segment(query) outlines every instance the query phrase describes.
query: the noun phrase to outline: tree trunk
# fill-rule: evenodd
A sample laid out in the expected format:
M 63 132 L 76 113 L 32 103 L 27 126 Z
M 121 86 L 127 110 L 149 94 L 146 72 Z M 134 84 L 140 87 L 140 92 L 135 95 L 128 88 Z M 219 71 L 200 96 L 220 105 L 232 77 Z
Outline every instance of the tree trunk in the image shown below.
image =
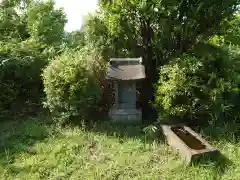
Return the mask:
M 155 113 L 153 110 L 151 102 L 154 101 L 154 91 L 153 84 L 156 82 L 157 78 L 157 74 L 156 59 L 153 58 L 153 30 L 150 24 L 150 20 L 142 22 L 142 30 L 143 50 L 143 63 L 145 67 L 146 78 L 144 81 L 142 91 L 141 93 L 143 98 L 142 100 L 143 102 L 143 113 L 144 117 L 148 117 Z

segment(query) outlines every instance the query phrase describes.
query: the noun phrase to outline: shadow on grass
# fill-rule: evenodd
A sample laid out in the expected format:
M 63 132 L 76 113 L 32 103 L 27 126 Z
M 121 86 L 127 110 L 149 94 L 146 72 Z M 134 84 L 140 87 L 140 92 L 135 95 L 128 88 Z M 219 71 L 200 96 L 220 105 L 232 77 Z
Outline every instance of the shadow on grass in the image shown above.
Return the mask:
M 229 166 L 233 165 L 233 162 L 231 161 L 225 156 L 219 152 L 219 153 L 218 157 L 214 157 L 217 159 L 215 159 L 214 168 L 214 173 L 215 177 L 222 176 L 229 167 Z
M 202 128 L 201 127 L 201 132 L 204 137 L 208 137 L 208 140 L 221 141 L 229 142 L 231 143 L 235 143 L 239 141 L 240 139 L 240 123 L 238 122 L 233 122 L 229 123 L 223 122 L 218 122 L 220 123 L 212 124 L 211 124 Z
M 191 162 L 191 166 L 197 166 L 203 168 L 212 169 L 213 175 L 215 178 L 219 178 L 220 177 L 224 174 L 227 169 L 228 171 L 229 166 L 233 165 L 233 162 L 229 160 L 226 156 L 224 156 L 221 152 L 217 151 L 217 153 L 213 154 L 210 155 L 212 156 L 207 156 L 200 158 L 202 159 L 196 159 L 192 164 Z
M 37 142 L 42 141 L 49 136 L 49 132 L 47 129 L 46 123 L 43 118 L 42 120 L 39 116 L 39 118 L 28 118 L 16 121 L 9 121 L 1 122 L 0 125 L 0 166 L 4 166 L 13 163 L 16 156 L 17 155 L 24 152 L 25 153 L 34 154 L 36 153 L 33 147 L 33 145 Z
M 110 136 L 118 137 L 122 138 L 125 137 L 130 138 L 139 137 L 143 137 L 144 135 L 144 134 L 140 125 L 124 124 L 119 123 L 119 124 L 114 123 L 109 121 L 105 121 L 103 122 L 99 122 L 93 125 L 93 127 L 88 130 L 92 132 L 107 134 L 105 135 Z
M 234 165 L 234 162 L 229 159 L 223 154 L 220 152 L 224 150 L 220 148 L 223 146 L 224 148 L 225 144 L 231 143 L 234 147 L 238 147 L 237 143 L 238 144 L 240 137 L 239 128 L 239 124 L 235 122 L 228 123 L 220 122 L 218 123 L 209 125 L 198 129 L 197 131 L 201 132 L 202 136 L 206 139 L 214 146 L 215 142 L 219 146 L 218 148 L 219 150 L 217 154 L 211 158 L 207 157 L 201 161 L 197 162 L 200 166 L 204 167 L 209 168 L 209 164 L 213 169 L 213 172 L 215 177 L 221 177 L 224 173 L 230 166 Z M 232 154 L 226 154 L 228 157 L 232 156 Z M 233 147 L 228 147 L 231 148 Z
M 158 130 L 155 132 L 145 132 L 144 129 L 147 126 L 143 124 L 138 125 L 130 124 L 119 123 L 115 123 L 108 121 L 104 121 L 106 122 L 101 122 L 97 123 L 91 128 L 88 130 L 91 132 L 99 133 L 104 134 L 108 136 L 116 137 L 124 139 L 125 138 L 131 138 L 136 139 L 134 138 L 140 139 L 145 142 L 151 143 L 151 142 L 155 141 L 159 142 L 163 140 L 162 134 L 161 134 L 159 130 Z

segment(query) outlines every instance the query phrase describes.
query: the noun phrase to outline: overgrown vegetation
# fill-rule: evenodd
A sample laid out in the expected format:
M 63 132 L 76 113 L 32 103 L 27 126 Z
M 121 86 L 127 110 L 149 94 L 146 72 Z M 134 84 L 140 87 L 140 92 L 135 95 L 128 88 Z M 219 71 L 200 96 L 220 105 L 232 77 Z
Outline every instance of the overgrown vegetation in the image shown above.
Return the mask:
M 213 45 L 209 45 L 203 44 L 196 47 L 195 52 L 189 55 L 184 55 L 176 59 L 172 60 L 172 62 L 160 69 L 160 76 L 157 84 L 156 85 L 156 106 L 162 114 L 164 119 L 171 117 L 178 118 L 184 120 L 195 120 L 195 124 L 204 123 L 203 121 L 215 120 L 233 118 L 237 114 L 234 114 L 234 110 L 237 106 L 238 102 L 239 91 L 238 87 L 240 83 L 239 74 L 239 63 L 240 57 L 238 51 L 234 51 L 229 47 L 217 47 Z
M 0 118 L 19 116 L 22 112 L 27 113 L 30 111 L 35 111 L 33 106 L 37 107 L 41 106 L 41 100 L 44 96 L 43 91 L 43 86 L 41 78 L 41 74 L 44 67 L 48 64 L 48 60 L 58 54 L 63 40 L 64 26 L 66 22 L 65 16 L 62 10 L 55 10 L 53 1 L 47 1 L 47 3 L 31 1 L 14 1 L 2 0 L 0 6 L 1 21 L 0 24 L 1 30 L 0 45 L 1 43 L 0 52 L 0 88 L 1 92 L 0 99 Z
M 240 170 L 239 157 L 240 144 L 238 139 L 228 132 L 234 132 L 237 127 L 233 124 L 222 124 L 218 126 L 210 126 L 206 129 L 203 129 L 203 134 L 208 136 L 210 143 L 220 150 L 226 157 L 221 159 L 217 162 L 210 162 L 201 164 L 194 166 L 185 166 L 181 161 L 178 155 L 174 154 L 172 150 L 163 142 L 149 141 L 141 131 L 141 127 L 119 126 L 109 124 L 98 124 L 90 131 L 76 127 L 74 128 L 60 128 L 45 122 L 49 120 L 40 117 L 33 119 L 23 119 L 19 122 L 9 122 L 1 123 L 0 130 L 0 141 L 5 143 L 0 145 L 0 179 L 6 180 L 17 179 L 25 180 L 52 179 L 150 179 L 160 179 L 179 180 L 186 179 L 190 180 L 195 179 L 199 180 L 214 179 L 223 179 L 225 180 L 238 179 Z
M 1 62 L 1 103 L 1 117 L 14 114 L 25 104 L 41 104 L 42 98 L 46 102 L 45 104 L 50 110 L 64 119 L 71 119 L 72 116 L 86 118 L 94 108 L 100 110 L 99 100 L 103 94 L 104 64 L 112 57 L 135 57 L 142 56 L 146 71 L 147 78 L 142 87 L 140 100 L 145 113 L 150 113 L 149 101 L 155 102 L 165 115 L 185 118 L 196 119 L 208 114 L 221 116 L 228 109 L 235 108 L 237 101 L 231 102 L 238 94 L 238 54 L 236 50 L 238 46 L 239 17 L 236 13 L 239 2 L 235 0 L 227 1 L 199 1 L 195 2 L 181 1 L 158 1 L 154 0 L 148 1 L 99 1 L 99 10 L 87 16 L 81 31 L 64 32 L 64 26 L 67 21 L 63 9 L 55 9 L 53 0 L 45 1 L 27 1 L 18 0 L 14 1 L 4 0 L 1 4 L 1 36 L 1 46 L 0 50 Z M 152 85 L 159 81 L 156 94 Z M 156 71 L 160 68 L 160 77 Z M 45 67 L 43 78 L 40 77 Z M 168 79 L 163 78 L 167 73 Z M 203 42 L 206 46 L 200 46 Z M 207 47 L 212 47 L 209 51 Z
M 84 48 L 80 50 L 75 52 L 67 52 L 61 55 L 56 57 L 47 67 L 44 71 L 43 76 L 44 86 L 44 90 L 46 94 L 46 105 L 54 115 L 64 121 L 74 120 L 77 117 L 77 121 L 89 119 L 89 116 L 99 112 L 101 110 L 100 103 L 103 87 L 104 78 L 105 74 L 105 66 L 104 61 L 97 51 L 86 49 L 88 48 Z
M 21 106 L 29 101 L 33 104 L 34 103 L 40 103 L 40 98 L 43 97 L 41 90 L 42 89 L 41 76 L 42 68 L 44 68 L 47 63 L 47 59 L 48 57 L 47 53 L 41 53 L 43 46 L 37 42 L 33 40 L 27 40 L 25 41 L 16 43 L 12 42 L 7 43 L 3 42 L 1 43 L 0 54 L 1 65 L 0 66 L 0 77 L 1 81 L 0 88 L 1 93 L 0 100 L 1 101 L 0 108 L 0 112 L 1 117 L 5 117 L 7 115 L 14 116 L 21 108 Z
M 42 1 L 18 0 L 1 0 L 0 5 L 0 157 L 0 178 L 5 179 L 110 179 L 219 179 L 238 179 L 240 169 L 239 158 L 239 120 L 240 96 L 239 92 L 240 78 L 240 31 L 239 0 L 200 0 L 196 1 L 156 0 L 99 0 L 99 9 L 86 17 L 82 29 L 78 31 L 65 32 L 64 27 L 67 21 L 63 9 L 56 9 L 53 0 Z M 107 94 L 105 76 L 106 65 L 110 57 L 138 57 L 142 57 L 146 72 L 146 79 L 141 86 L 140 95 L 140 103 L 144 114 L 153 114 L 153 109 L 157 111 L 160 120 L 168 121 L 172 119 L 196 125 L 200 127 L 199 131 L 209 139 L 211 144 L 219 148 L 226 157 L 213 164 L 186 167 L 182 165 L 180 160 L 170 151 L 164 142 L 159 141 L 159 134 L 154 138 L 154 132 L 146 132 L 157 129 L 153 124 L 142 131 L 142 127 L 119 127 L 107 123 L 95 124 L 96 121 L 105 119 L 101 112 L 109 107 L 104 96 Z M 51 118 L 45 122 L 45 116 L 38 119 L 42 106 L 51 113 Z M 71 127 L 73 121 L 81 124 L 81 129 L 77 126 Z M 207 123 L 208 127 L 199 126 L 203 123 Z M 31 119 L 23 119 L 28 116 L 35 116 Z M 64 123 L 65 128 L 58 125 Z M 61 123 L 54 123 L 53 119 Z M 92 128 L 86 127 L 90 123 Z

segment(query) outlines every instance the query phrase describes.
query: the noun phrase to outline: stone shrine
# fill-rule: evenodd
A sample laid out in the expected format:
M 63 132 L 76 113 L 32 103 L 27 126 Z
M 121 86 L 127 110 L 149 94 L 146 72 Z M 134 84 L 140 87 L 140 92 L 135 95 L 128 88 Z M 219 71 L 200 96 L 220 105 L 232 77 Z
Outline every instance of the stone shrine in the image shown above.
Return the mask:
M 109 116 L 113 121 L 130 122 L 141 122 L 142 118 L 142 113 L 141 109 L 136 109 L 136 84 L 141 82 L 141 80 L 145 78 L 145 68 L 142 64 L 142 58 L 112 58 L 110 60 L 106 78 L 114 83 L 115 99 L 115 107 L 112 107 L 109 111 Z

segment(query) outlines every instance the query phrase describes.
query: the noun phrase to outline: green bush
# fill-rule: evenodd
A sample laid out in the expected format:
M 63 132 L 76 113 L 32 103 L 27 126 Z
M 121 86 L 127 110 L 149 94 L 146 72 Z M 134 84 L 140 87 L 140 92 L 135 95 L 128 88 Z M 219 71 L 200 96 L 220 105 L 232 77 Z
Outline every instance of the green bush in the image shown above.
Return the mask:
M 210 45 L 199 45 L 191 55 L 184 55 L 179 58 L 175 59 L 169 64 L 160 68 L 159 80 L 156 86 L 156 97 L 155 106 L 164 117 L 174 117 L 180 120 L 185 120 L 194 122 L 190 120 L 201 121 L 216 120 L 227 115 L 232 115 L 233 108 L 236 106 L 237 102 L 235 101 L 238 96 L 239 92 L 238 86 L 240 81 L 239 76 L 239 61 L 240 63 L 239 54 L 232 48 L 220 48 Z
M 67 52 L 56 58 L 52 61 L 44 71 L 43 76 L 44 86 L 44 90 L 46 94 L 46 100 L 45 105 L 49 108 L 55 118 L 56 116 L 58 120 L 65 122 L 68 121 L 74 121 L 76 118 L 79 122 L 81 118 L 87 120 L 89 117 L 98 111 L 100 107 L 98 105 L 100 101 L 101 97 L 102 83 L 104 78 L 105 72 L 105 66 L 103 62 L 102 57 L 94 50 L 90 50 L 86 47 L 76 52 Z
M 42 53 L 42 49 L 45 49 L 42 46 L 34 41 L 29 40 L 18 43 L 0 43 L 0 89 L 1 93 L 0 98 L 0 118 L 6 117 L 7 115 L 12 116 L 16 115 L 20 112 L 24 105 L 36 103 L 39 103 L 39 101 L 42 96 L 42 84 L 41 77 L 42 69 L 47 63 L 46 54 Z

